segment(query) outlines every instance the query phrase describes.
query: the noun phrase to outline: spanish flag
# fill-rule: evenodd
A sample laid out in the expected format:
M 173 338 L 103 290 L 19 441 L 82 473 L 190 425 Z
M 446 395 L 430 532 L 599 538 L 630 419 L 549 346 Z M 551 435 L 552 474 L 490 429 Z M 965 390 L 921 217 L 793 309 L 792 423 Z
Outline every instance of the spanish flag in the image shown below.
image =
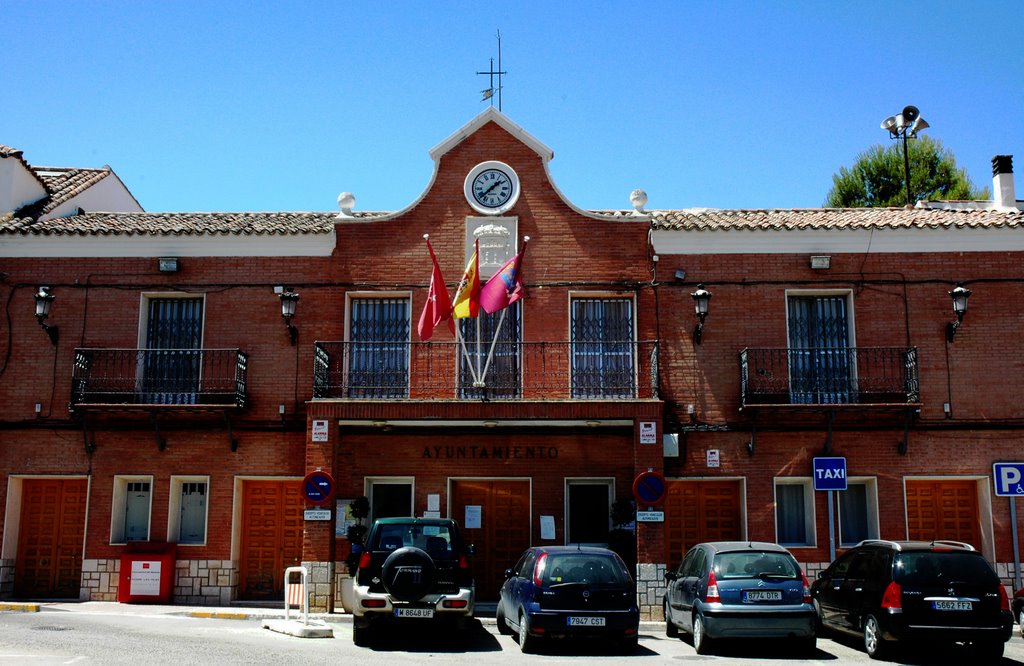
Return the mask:
M 453 300 L 453 318 L 458 319 L 478 316 L 480 306 L 479 302 L 480 284 L 478 265 L 478 239 L 474 244 L 474 249 L 461 280 L 456 290 Z

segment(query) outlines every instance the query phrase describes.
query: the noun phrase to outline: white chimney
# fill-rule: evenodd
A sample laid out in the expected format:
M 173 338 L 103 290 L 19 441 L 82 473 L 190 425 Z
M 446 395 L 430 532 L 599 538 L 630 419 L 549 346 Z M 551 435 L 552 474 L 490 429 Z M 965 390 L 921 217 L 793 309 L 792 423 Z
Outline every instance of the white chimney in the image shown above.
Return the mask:
M 992 158 L 993 180 L 993 197 L 995 205 L 998 209 L 1017 209 L 1012 163 L 1012 155 L 998 155 Z

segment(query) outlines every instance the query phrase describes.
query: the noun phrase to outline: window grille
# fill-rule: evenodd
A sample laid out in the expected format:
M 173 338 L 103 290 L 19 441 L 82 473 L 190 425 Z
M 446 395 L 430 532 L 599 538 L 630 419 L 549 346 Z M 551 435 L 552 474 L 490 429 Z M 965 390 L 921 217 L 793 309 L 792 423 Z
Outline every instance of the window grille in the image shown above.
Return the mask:
M 350 327 L 347 365 L 349 378 L 349 397 L 372 398 L 408 398 L 409 384 L 409 350 L 410 332 L 409 301 L 405 298 L 358 298 L 352 300 L 350 306 Z
M 635 395 L 635 362 L 634 358 L 632 300 L 627 298 L 579 298 L 572 301 L 571 337 L 572 341 L 572 397 L 577 398 L 631 397 Z

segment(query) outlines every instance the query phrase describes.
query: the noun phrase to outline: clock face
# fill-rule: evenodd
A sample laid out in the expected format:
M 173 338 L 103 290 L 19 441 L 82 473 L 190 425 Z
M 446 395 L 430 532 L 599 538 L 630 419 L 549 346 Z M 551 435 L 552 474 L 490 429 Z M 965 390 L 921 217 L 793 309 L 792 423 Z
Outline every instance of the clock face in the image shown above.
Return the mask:
M 472 184 L 473 198 L 481 205 L 488 208 L 497 208 L 503 205 L 511 198 L 513 191 L 513 186 L 508 175 L 499 169 L 491 168 L 483 171 L 474 178 Z
M 471 170 L 466 179 L 465 186 L 465 195 L 471 206 L 479 212 L 490 215 L 501 214 L 512 208 L 515 204 L 519 195 L 519 180 L 514 170 L 504 163 L 493 161 L 481 163 Z

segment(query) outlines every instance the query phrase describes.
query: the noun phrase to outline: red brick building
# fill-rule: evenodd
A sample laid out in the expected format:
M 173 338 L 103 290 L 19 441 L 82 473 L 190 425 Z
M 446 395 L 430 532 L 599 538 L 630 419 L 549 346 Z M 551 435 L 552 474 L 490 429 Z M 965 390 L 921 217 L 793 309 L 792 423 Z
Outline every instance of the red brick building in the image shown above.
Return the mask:
M 530 543 L 608 543 L 613 502 L 631 499 L 636 475 L 652 470 L 667 478 L 664 506 L 664 521 L 634 524 L 640 595 L 648 616 L 659 616 L 664 570 L 695 542 L 726 537 L 777 541 L 791 548 L 811 574 L 830 558 L 827 495 L 812 488 L 812 458 L 845 457 L 849 490 L 835 494 L 836 549 L 866 538 L 944 538 L 971 541 L 1013 578 L 1009 502 L 993 496 L 992 463 L 1019 460 L 1024 439 L 1024 374 L 1016 350 L 1024 346 L 1024 215 L 1014 196 L 1008 158 L 999 161 L 995 201 L 871 210 L 644 210 L 646 196 L 635 191 L 633 211 L 584 211 L 563 198 L 547 170 L 552 151 L 492 108 L 433 149 L 434 175 L 422 197 L 397 213 L 353 212 L 347 197 L 338 213 L 80 213 L 46 220 L 23 208 L 3 216 L 0 239 L 6 310 L 0 383 L 1 594 L 6 597 L 117 599 L 121 557 L 140 542 L 175 544 L 173 600 L 193 604 L 281 598 L 284 568 L 301 562 L 312 568 L 317 608 L 341 606 L 349 547 L 343 507 L 359 496 L 369 497 L 372 517 L 401 514 L 452 516 L 464 524 L 477 550 L 473 561 L 480 600 L 495 599 L 502 571 Z M 524 246 L 524 298 L 504 311 L 459 321 L 460 343 L 443 322 L 427 342 L 416 331 L 432 268 L 423 235 L 427 234 L 452 292 L 476 243 L 483 282 Z M 315 469 L 330 473 L 338 490 L 330 520 L 316 520 L 300 481 Z M 959 281 L 971 291 L 969 310 L 956 328 L 950 293 Z M 693 295 L 700 284 L 713 296 L 699 333 Z M 35 317 L 37 301 L 50 304 L 46 318 Z M 281 320 L 285 303 L 295 305 L 295 316 Z

